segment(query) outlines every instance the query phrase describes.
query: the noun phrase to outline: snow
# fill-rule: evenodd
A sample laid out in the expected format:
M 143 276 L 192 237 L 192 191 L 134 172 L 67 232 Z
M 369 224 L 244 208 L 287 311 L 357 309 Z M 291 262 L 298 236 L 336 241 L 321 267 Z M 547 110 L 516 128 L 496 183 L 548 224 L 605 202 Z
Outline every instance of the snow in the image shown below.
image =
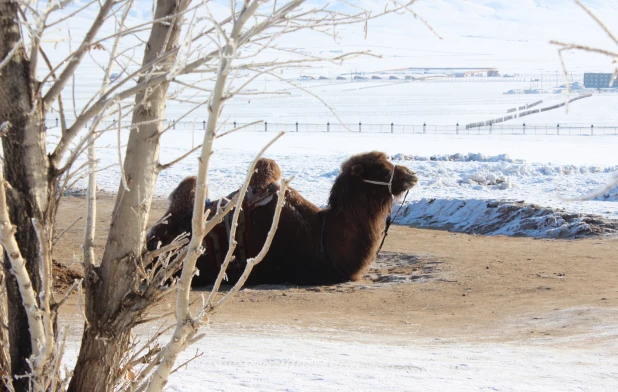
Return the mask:
M 192 357 L 197 350 L 203 354 L 170 378 L 167 391 L 211 390 L 216 391 L 381 391 L 443 391 L 447 390 L 468 391 L 615 391 L 618 387 L 618 366 L 615 343 L 588 347 L 573 347 L 572 343 L 581 337 L 567 339 L 562 342 L 558 339 L 508 343 L 468 342 L 447 338 L 431 340 L 417 337 L 413 334 L 384 336 L 346 331 L 297 328 L 278 325 L 245 327 L 225 325 L 209 327 L 204 338 L 194 347 L 181 355 L 177 362 L 182 363 Z M 74 360 L 77 354 L 76 344 L 72 343 L 67 349 L 68 356 Z
M 569 212 L 595 214 L 617 219 L 618 213 L 613 196 L 589 201 L 567 201 L 566 199 L 589 193 L 605 185 L 618 169 L 614 151 L 618 138 L 613 136 L 593 137 L 566 136 L 498 135 L 468 136 L 408 134 L 316 133 L 289 132 L 267 152 L 267 156 L 276 160 L 282 169 L 284 176 L 297 175 L 292 185 L 310 201 L 321 207 L 326 204 L 330 189 L 339 171 L 339 165 L 353 154 L 373 150 L 385 151 L 393 163 L 407 166 L 419 175 L 419 185 L 411 190 L 408 200 L 412 202 L 424 199 L 464 200 L 516 200 L 554 208 L 562 208 Z M 246 168 L 255 155 L 275 134 L 270 132 L 238 132 L 218 140 L 209 175 L 211 198 L 221 197 L 238 188 L 244 179 Z M 98 173 L 100 190 L 117 192 L 119 174 L 117 159 L 116 136 L 113 132 L 102 136 L 98 143 L 99 167 L 115 166 Z M 202 131 L 172 130 L 164 135 L 161 151 L 161 162 L 168 162 L 185 153 L 204 136 Z M 166 197 L 184 177 L 196 174 L 197 151 L 185 160 L 160 174 L 156 185 L 156 196 Z M 85 187 L 85 179 L 76 186 Z

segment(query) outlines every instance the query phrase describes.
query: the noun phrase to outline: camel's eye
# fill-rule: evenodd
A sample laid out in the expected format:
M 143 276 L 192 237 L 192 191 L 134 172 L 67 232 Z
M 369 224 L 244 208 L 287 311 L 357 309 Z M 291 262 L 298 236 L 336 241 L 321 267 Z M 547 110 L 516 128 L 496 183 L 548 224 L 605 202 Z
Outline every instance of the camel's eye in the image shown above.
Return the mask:
M 351 171 L 352 174 L 357 176 L 361 174 L 363 171 L 363 166 L 359 164 L 355 164 L 357 165 L 352 166 Z

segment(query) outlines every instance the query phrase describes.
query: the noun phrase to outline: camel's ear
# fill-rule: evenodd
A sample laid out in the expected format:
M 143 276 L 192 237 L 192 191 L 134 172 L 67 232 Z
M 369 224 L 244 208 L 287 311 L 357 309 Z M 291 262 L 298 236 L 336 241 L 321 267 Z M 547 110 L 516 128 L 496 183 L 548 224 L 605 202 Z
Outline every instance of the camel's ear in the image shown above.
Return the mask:
M 356 164 L 352 166 L 350 170 L 351 174 L 356 176 L 360 176 L 363 171 L 363 166 L 360 164 Z

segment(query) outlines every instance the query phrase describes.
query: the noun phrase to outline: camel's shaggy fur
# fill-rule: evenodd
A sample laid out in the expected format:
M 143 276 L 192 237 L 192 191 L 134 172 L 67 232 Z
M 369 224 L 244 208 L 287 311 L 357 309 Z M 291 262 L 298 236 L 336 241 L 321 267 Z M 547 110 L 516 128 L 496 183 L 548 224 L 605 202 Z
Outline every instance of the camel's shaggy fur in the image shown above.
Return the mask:
M 247 284 L 286 283 L 302 285 L 329 284 L 359 279 L 364 271 L 375 256 L 383 235 L 386 219 L 392 210 L 393 200 L 417 184 L 417 176 L 404 166 L 392 166 L 384 153 L 371 152 L 353 156 L 342 164 L 340 173 L 332 187 L 327 207 L 322 210 L 305 199 L 294 189 L 288 190 L 276 234 L 270 249 L 263 261 L 254 268 Z M 171 214 L 166 225 L 160 222 L 151 229 L 148 236 L 149 249 L 155 247 L 157 243 L 167 244 L 180 233 L 191 230 L 191 212 L 193 205 L 195 178 L 190 177 L 184 180 L 170 196 L 170 206 L 166 214 Z M 245 249 L 246 257 L 253 257 L 260 251 L 270 228 L 277 197 L 276 195 L 270 202 L 251 211 L 250 216 L 251 231 Z M 250 186 L 258 193 L 280 178 L 280 169 L 274 161 L 261 159 Z M 218 270 L 202 256 L 198 261 L 199 277 L 194 278 L 194 284 L 211 284 Z M 237 262 L 228 269 L 228 277 L 232 282 L 238 279 L 244 266 Z M 392 175 L 392 196 L 388 186 L 368 183 L 363 180 L 388 182 Z

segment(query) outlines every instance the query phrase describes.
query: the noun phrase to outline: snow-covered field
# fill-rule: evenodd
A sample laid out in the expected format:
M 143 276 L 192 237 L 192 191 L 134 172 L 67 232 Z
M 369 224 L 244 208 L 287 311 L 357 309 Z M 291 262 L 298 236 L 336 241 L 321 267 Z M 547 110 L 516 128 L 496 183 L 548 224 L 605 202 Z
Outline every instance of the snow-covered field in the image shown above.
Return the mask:
M 383 151 L 393 158 L 391 162 L 409 167 L 418 174 L 421 183 L 409 193 L 408 202 L 423 199 L 508 199 L 538 204 L 542 206 L 563 208 L 570 212 L 591 213 L 618 219 L 615 191 L 593 201 L 569 201 L 565 199 L 589 193 L 606 184 L 618 169 L 615 148 L 618 137 L 538 136 L 488 136 L 418 135 L 339 133 L 299 133 L 289 132 L 268 151 L 267 156 L 276 160 L 282 168 L 284 176 L 297 175 L 292 185 L 316 205 L 325 205 L 330 188 L 339 171 L 340 164 L 352 154 L 374 150 Z M 217 141 L 210 174 L 211 198 L 217 198 L 226 195 L 238 187 L 244 179 L 246 168 L 255 155 L 275 134 L 268 132 L 237 132 Z M 203 135 L 202 131 L 169 130 L 162 141 L 161 162 L 167 162 L 181 155 L 200 141 Z M 167 196 L 184 177 L 196 174 L 197 152 L 174 167 L 160 174 L 156 189 L 157 196 Z M 98 141 L 100 168 L 117 163 L 116 136 L 110 133 Z M 116 192 L 120 174 L 117 165 L 99 173 L 99 188 L 111 192 Z
M 455 339 L 430 339 L 416 337 L 412 334 L 402 335 L 383 335 L 315 329 L 310 331 L 277 325 L 253 327 L 248 330 L 240 326 L 225 325 L 209 328 L 205 337 L 197 345 L 197 351 L 204 353 L 171 377 L 167 390 L 180 392 L 196 390 L 223 391 L 293 391 L 298 392 L 323 391 L 496 391 L 508 392 L 537 391 L 580 391 L 612 392 L 618 389 L 618 362 L 615 343 L 610 342 L 615 333 L 603 333 L 609 344 L 578 345 L 578 341 L 592 336 L 580 336 L 563 339 L 531 339 L 525 343 L 465 342 Z M 196 353 L 196 348 L 182 354 L 177 363 L 188 361 Z M 67 347 L 68 357 L 77 357 L 76 341 Z

